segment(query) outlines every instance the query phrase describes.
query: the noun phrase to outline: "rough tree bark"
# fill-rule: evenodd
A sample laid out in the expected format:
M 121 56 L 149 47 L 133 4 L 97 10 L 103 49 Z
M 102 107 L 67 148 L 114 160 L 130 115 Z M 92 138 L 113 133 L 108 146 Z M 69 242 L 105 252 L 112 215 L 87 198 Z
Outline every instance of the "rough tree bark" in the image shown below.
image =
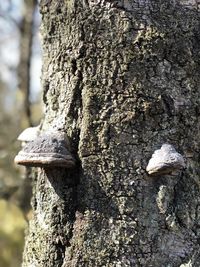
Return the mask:
M 75 169 L 68 171 L 64 169 L 38 169 L 35 181 L 32 204 L 35 216 L 30 222 L 29 231 L 26 238 L 23 267 L 57 267 L 132 266 L 157 267 L 200 266 L 200 220 L 199 216 L 200 202 L 199 152 L 200 142 L 199 136 L 200 94 L 199 86 L 200 82 L 200 17 L 198 1 L 160 0 L 111 1 L 107 0 L 41 0 L 40 5 L 42 17 L 43 52 L 43 71 L 42 78 L 46 111 L 43 129 L 46 129 L 60 117 L 64 118 L 63 126 L 70 139 L 71 151 L 76 158 L 77 164 Z M 186 157 L 187 168 L 177 176 L 166 175 L 152 178 L 147 175 L 145 168 L 154 150 L 160 147 L 164 143 L 170 143 Z

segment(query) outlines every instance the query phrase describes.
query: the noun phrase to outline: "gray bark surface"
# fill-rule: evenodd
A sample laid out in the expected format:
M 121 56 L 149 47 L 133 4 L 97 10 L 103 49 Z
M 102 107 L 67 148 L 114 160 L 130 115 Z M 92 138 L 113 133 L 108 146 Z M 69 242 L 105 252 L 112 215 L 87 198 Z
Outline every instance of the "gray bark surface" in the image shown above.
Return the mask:
M 81 0 L 41 0 L 40 5 L 42 17 L 43 53 L 43 71 L 42 78 L 44 94 L 45 112 L 44 131 L 61 120 L 63 128 L 70 138 L 71 151 L 77 162 L 76 168 L 70 170 L 57 168 L 37 170 L 38 174 L 35 180 L 32 204 L 35 215 L 30 222 L 25 244 L 23 267 L 124 267 L 128 266 L 157 267 L 199 267 L 200 207 L 199 139 L 200 92 L 199 88 L 200 80 L 200 15 L 197 1 L 141 0 L 131 1 Z M 148 176 L 145 169 L 154 151 L 164 143 L 170 143 L 185 157 L 187 168 L 177 175 L 161 175 L 157 177 Z

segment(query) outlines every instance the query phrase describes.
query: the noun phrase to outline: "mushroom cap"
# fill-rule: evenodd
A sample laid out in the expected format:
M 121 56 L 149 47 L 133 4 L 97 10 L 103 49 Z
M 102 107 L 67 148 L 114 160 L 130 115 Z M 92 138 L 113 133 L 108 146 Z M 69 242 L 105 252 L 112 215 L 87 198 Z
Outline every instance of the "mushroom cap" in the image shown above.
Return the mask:
M 27 143 L 18 154 L 14 159 L 15 163 L 22 165 L 28 166 L 39 167 L 62 167 L 69 168 L 75 166 L 75 161 L 70 153 L 67 148 L 67 141 L 65 135 L 62 133 L 57 132 L 53 133 L 45 133 L 39 136 L 34 140 Z
M 162 147 L 154 152 L 146 168 L 146 170 L 150 175 L 169 174 L 175 171 L 177 171 L 183 169 L 185 166 L 185 164 L 183 156 L 177 152 L 173 146 L 169 144 L 163 144 Z
M 18 137 L 17 140 L 24 142 L 29 142 L 33 140 L 38 136 L 39 132 L 39 126 L 35 126 L 37 127 L 31 127 L 27 128 L 23 131 L 21 133 Z

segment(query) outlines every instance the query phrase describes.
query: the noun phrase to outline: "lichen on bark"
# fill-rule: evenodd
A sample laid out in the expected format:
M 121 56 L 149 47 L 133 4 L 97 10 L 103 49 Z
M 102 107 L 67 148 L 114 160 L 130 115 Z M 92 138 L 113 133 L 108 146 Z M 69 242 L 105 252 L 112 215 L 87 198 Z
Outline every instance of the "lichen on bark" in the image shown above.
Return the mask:
M 41 0 L 40 7 L 42 16 L 43 54 L 43 73 L 42 77 L 44 92 L 45 114 L 44 129 L 48 128 L 57 118 L 64 117 L 63 127 L 70 139 L 71 150 L 77 162 L 76 168 L 68 173 L 62 169 L 39 170 L 35 185 L 33 201 L 34 218 L 30 223 L 29 232 L 26 242 L 23 267 L 33 266 L 37 267 L 46 266 L 58 267 L 83 266 L 109 266 L 177 267 L 189 262 L 195 267 L 199 266 L 199 170 L 199 100 L 200 95 L 199 84 L 200 80 L 199 71 L 199 27 L 200 17 L 198 7 L 182 1 L 140 1 L 111 1 L 105 0 L 89 1 L 47 1 Z M 155 150 L 165 143 L 169 143 L 185 156 L 188 168 L 176 176 L 149 177 L 145 171 L 148 161 Z

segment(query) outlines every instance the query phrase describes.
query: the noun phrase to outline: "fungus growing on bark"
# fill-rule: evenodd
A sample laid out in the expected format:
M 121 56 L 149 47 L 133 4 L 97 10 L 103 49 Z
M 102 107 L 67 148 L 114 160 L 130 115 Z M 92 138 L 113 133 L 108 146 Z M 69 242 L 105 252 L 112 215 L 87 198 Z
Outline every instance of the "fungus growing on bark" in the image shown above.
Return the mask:
M 68 149 L 68 144 L 67 139 L 64 133 L 56 132 L 52 133 L 51 131 L 46 133 L 42 134 L 32 141 L 28 142 L 16 156 L 14 161 L 18 164 L 33 167 L 60 167 L 69 168 L 75 166 L 75 161 Z
M 160 149 L 156 150 L 153 154 L 146 168 L 146 171 L 151 175 L 170 174 L 177 173 L 175 172 L 179 171 L 185 167 L 185 164 L 183 156 L 177 152 L 173 146 L 169 144 L 163 144 Z
M 31 127 L 27 128 L 23 131 L 21 133 L 18 137 L 17 140 L 21 141 L 22 142 L 22 146 L 23 146 L 28 142 L 32 141 L 39 135 L 39 131 L 40 127 L 39 129 L 40 126 L 35 126 L 37 127 Z

